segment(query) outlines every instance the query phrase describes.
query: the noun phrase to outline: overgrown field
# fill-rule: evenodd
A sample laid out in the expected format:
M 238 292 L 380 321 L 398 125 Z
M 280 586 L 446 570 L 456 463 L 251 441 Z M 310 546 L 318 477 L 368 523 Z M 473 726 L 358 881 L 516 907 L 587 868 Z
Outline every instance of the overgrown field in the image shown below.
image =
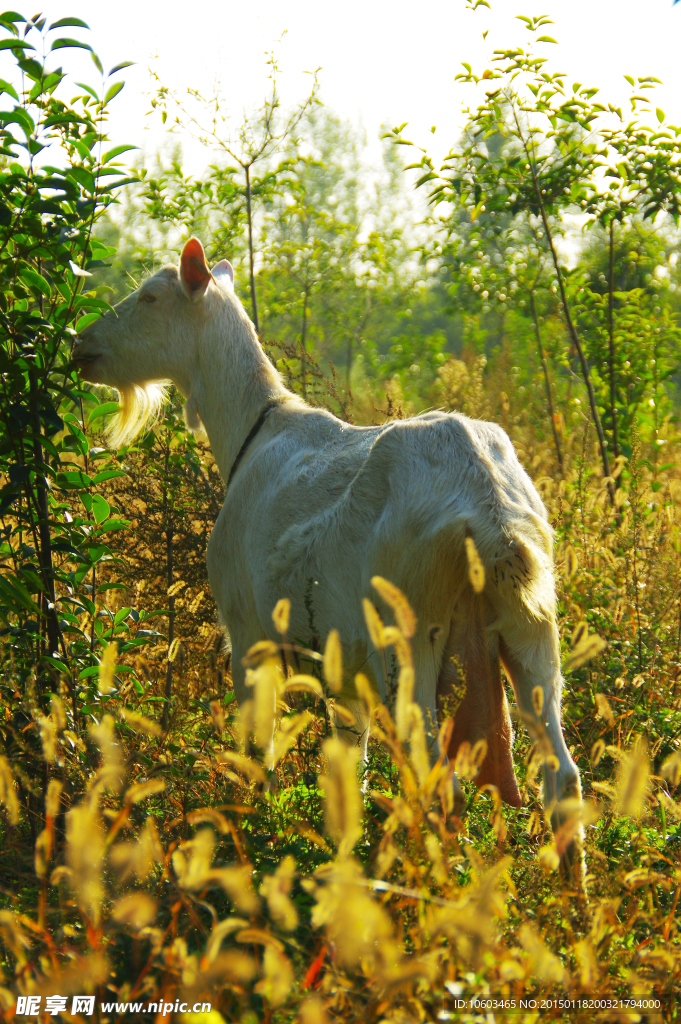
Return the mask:
M 0 1007 L 10 1022 L 19 996 L 67 997 L 63 1020 L 170 1019 L 248 1024 L 412 1024 L 440 1020 L 647 1020 L 677 1020 L 681 972 L 681 439 L 675 378 L 679 365 L 676 247 L 678 129 L 644 126 L 640 100 L 631 103 L 638 120 L 613 128 L 587 88 L 569 86 L 523 52 L 507 51 L 478 84 L 500 75 L 442 172 L 418 157 L 422 184 L 442 204 L 418 230 L 380 219 L 381 202 L 333 164 L 333 153 L 353 140 L 309 101 L 268 141 L 257 181 L 217 163 L 200 183 L 186 178 L 179 163 L 158 175 L 120 163 L 125 148 L 104 136 L 106 112 L 118 89 L 107 82 L 66 103 L 61 78 L 22 45 L 45 35 L 54 50 L 69 49 L 77 18 L 52 27 L 8 13 L 0 21 L 25 91 L 5 81 L 0 174 L 1 345 L 0 533 Z M 253 700 L 237 710 L 231 683 L 230 656 L 205 577 L 205 548 L 224 490 L 208 447 L 188 431 L 174 390 L 158 422 L 128 448 L 111 452 L 105 440 L 116 397 L 82 386 L 69 358 L 73 335 L 126 290 L 123 284 L 197 229 L 217 257 L 235 253 L 243 300 L 258 318 L 262 343 L 293 389 L 354 423 L 381 423 L 435 406 L 502 423 L 545 502 L 553 528 L 565 681 L 563 719 L 566 738 L 583 780 L 589 902 L 557 871 L 562 836 L 554 840 L 541 801 L 542 732 L 539 720 L 516 720 L 514 755 L 524 806 L 512 810 L 475 786 L 476 756 L 466 749 L 454 764 L 429 763 L 420 711 L 402 707 L 410 737 L 399 741 L 391 707 L 378 704 L 361 678 L 357 689 L 373 713 L 368 763 L 361 765 L 335 734 L 349 713 L 335 701 L 342 669 L 337 641 L 316 635 L 314 579 L 307 595 L 309 634 L 290 636 L 286 600 L 274 608 L 280 645 L 263 642 L 248 655 Z M 377 644 L 409 666 L 409 612 L 396 600 L 392 620 L 371 625 Z M 559 250 L 577 210 L 593 229 L 571 263 Z M 468 803 L 461 818 L 453 812 L 451 773 L 460 776 Z M 70 1012 L 74 995 L 95 994 L 94 1016 Z M 395 148 L 386 151 L 393 199 L 401 207 Z M 274 768 L 263 757 L 274 716 Z M 316 667 L 313 677 L 297 670 L 301 649 Z M 313 159 L 296 136 L 305 130 L 318 149 Z M 213 1010 L 182 1014 L 181 1004 L 210 1003 Z M 532 87 L 519 99 L 518 69 Z M 456 708 L 442 708 L 443 734 Z M 262 261 L 250 262 L 248 237 Z

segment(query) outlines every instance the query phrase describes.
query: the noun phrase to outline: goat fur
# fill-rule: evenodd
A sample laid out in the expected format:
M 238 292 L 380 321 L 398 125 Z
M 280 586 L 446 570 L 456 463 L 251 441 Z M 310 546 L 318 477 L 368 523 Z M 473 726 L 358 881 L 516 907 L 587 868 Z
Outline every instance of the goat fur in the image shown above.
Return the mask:
M 229 487 L 207 549 L 211 590 L 231 638 L 234 685 L 239 702 L 246 696 L 242 660 L 250 646 L 263 638 L 278 639 L 270 616 L 279 597 L 291 599 L 290 637 L 321 642 L 333 627 L 341 634 L 347 678 L 341 695 L 360 723 L 355 740 L 365 749 L 369 726 L 354 690 L 353 678 L 360 669 L 374 682 L 383 700 L 388 700 L 390 663 L 372 647 L 362 612 L 362 598 L 370 597 L 387 620 L 391 615 L 369 583 L 374 574 L 390 580 L 405 593 L 419 621 L 414 639 L 415 696 L 434 737 L 438 706 L 463 675 L 468 687 L 455 719 L 449 754 L 454 757 L 461 743 L 485 738 L 489 748 L 477 782 L 495 784 L 504 800 L 515 805 L 521 802 L 511 757 L 512 728 L 499 666 L 502 662 L 512 683 L 521 715 L 547 739 L 557 759 L 544 767 L 545 799 L 552 809 L 554 828 L 564 821 L 558 805 L 566 796 L 580 800 L 580 776 L 565 744 L 560 722 L 561 680 L 552 555 L 552 532 L 541 500 L 500 426 L 438 411 L 372 428 L 348 425 L 326 411 L 310 407 L 287 389 L 261 347 L 252 324 L 234 292 L 231 268 L 225 261 L 208 271 L 199 240 L 189 239 L 179 267 L 165 266 L 81 335 L 74 356 L 85 379 L 117 388 L 123 397 L 122 420 L 113 428 L 113 442 L 128 441 L 162 399 L 163 382 L 172 381 L 186 397 L 186 419 L 192 430 L 204 426 L 224 481 L 247 435 L 267 402 L 279 401 L 250 446 Z M 467 576 L 465 537 L 472 536 L 487 574 L 483 595 L 474 595 Z M 580 832 L 569 848 L 578 873 L 584 875 Z M 532 692 L 539 686 L 544 702 L 538 723 Z

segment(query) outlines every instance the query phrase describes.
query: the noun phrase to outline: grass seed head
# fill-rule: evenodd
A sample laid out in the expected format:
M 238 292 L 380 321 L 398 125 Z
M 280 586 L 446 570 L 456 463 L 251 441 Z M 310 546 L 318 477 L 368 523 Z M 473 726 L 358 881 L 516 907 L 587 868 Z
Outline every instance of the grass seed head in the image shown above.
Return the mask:
M 300 1007 L 300 1020 L 301 1024 L 330 1024 L 329 1018 L 326 1012 L 322 999 L 317 996 L 308 996 L 302 1003 Z
M 367 714 L 371 716 L 379 703 L 379 699 L 368 678 L 362 673 L 358 673 L 355 677 L 355 683 L 358 696 L 363 703 Z
M 330 738 L 323 744 L 323 752 L 327 765 L 325 773 L 318 779 L 325 798 L 325 815 L 326 831 L 339 848 L 339 855 L 348 855 L 361 835 L 363 806 L 357 776 L 358 750 L 349 747 L 338 738 Z
M 99 669 L 98 688 L 100 694 L 108 695 L 115 692 L 116 688 L 114 684 L 114 673 L 118 650 L 118 646 L 116 642 L 107 644 L 103 652 L 100 662 Z
M 642 736 L 638 736 L 630 750 L 624 753 L 620 760 L 615 787 L 615 805 L 616 813 L 629 816 L 636 819 L 640 818 L 644 811 L 649 787 L 650 763 L 646 739 Z
M 172 854 L 172 865 L 181 887 L 190 890 L 202 889 L 207 883 L 213 859 L 215 846 L 215 835 L 212 828 L 207 827 L 198 830 L 192 839 L 186 841 Z
M 268 749 L 272 742 L 277 703 L 277 691 L 280 676 L 278 662 L 273 659 L 267 659 L 258 666 L 247 671 L 246 685 L 254 688 L 253 713 L 253 733 L 256 745 L 268 755 Z
M 67 724 L 66 713 L 63 700 L 56 694 L 51 694 L 51 716 L 54 722 L 57 732 L 60 733 L 66 728 Z
M 341 643 L 339 634 L 337 630 L 333 629 L 329 633 L 325 647 L 323 667 L 324 667 L 324 676 L 332 692 L 337 694 L 341 691 L 343 683 L 342 654 Z
M 678 785 L 681 780 L 681 750 L 677 750 L 663 763 L 661 771 L 664 778 L 668 779 L 674 786 Z
M 566 658 L 563 667 L 565 673 L 576 670 L 588 661 L 597 656 L 607 647 L 607 641 L 595 634 L 584 636 L 579 642 L 571 651 Z
M 124 769 L 121 754 L 121 749 L 115 738 L 114 728 L 115 724 L 112 715 L 103 715 L 101 722 L 91 725 L 89 729 L 89 734 L 94 743 L 99 747 L 102 757 L 102 764 L 100 770 L 90 781 L 90 785 L 93 790 L 104 788 L 113 793 L 119 792 L 123 785 Z
M 482 594 L 485 584 L 485 570 L 472 537 L 465 537 L 465 546 L 468 565 L 468 570 L 469 580 L 473 589 L 476 594 Z
M 290 894 L 296 872 L 296 863 L 291 855 L 287 855 L 280 863 L 273 874 L 265 876 L 260 887 L 260 895 L 266 900 L 270 914 L 274 922 L 285 931 L 293 931 L 298 925 L 298 915 L 295 905 L 290 898 Z
M 119 712 L 120 718 L 132 729 L 150 736 L 159 737 L 162 735 L 162 728 L 158 723 L 126 708 L 121 708 Z
M 565 977 L 565 971 L 559 959 L 551 952 L 535 929 L 530 924 L 525 924 L 520 927 L 518 938 L 528 957 L 528 964 L 532 975 L 539 981 L 546 984 L 561 984 Z
M 294 979 L 293 969 L 290 962 L 283 952 L 282 952 L 269 943 L 264 950 L 262 963 L 263 977 L 254 987 L 254 992 L 264 997 L 271 1006 L 276 1008 L 284 1003 L 293 985 Z
M 260 902 L 252 887 L 252 879 L 253 869 L 249 864 L 243 865 L 232 865 L 215 869 L 211 872 L 210 880 L 221 887 L 227 894 L 239 912 L 245 914 L 255 914 L 260 906 Z
M 163 792 L 166 787 L 165 779 L 157 778 L 129 786 L 123 797 L 124 804 L 133 804 L 138 803 L 151 796 Z
M 606 750 L 606 745 L 604 740 L 600 737 L 593 745 L 590 754 L 590 758 L 593 765 L 596 766 Z
M 157 901 L 145 893 L 137 892 L 124 895 L 115 902 L 112 911 L 112 919 L 120 925 L 126 926 L 135 931 L 139 931 L 143 928 L 148 926 L 154 921 L 157 911 Z
M 386 966 L 394 967 L 401 957 L 389 916 L 378 900 L 374 899 L 367 890 L 362 869 L 351 857 L 336 860 L 324 877 L 322 884 L 311 885 L 316 903 L 312 913 L 312 925 L 317 928 L 324 927 L 328 938 L 334 945 L 338 961 L 342 967 L 353 968 L 361 963 L 364 971 L 370 977 L 374 974 L 384 977 Z
M 597 717 L 604 719 L 611 728 L 613 726 L 615 721 L 613 713 L 607 698 L 601 693 L 595 693 L 595 700 Z
M 408 640 L 414 636 L 417 622 L 414 612 L 402 591 L 389 581 L 379 576 L 373 576 L 370 583 L 378 592 L 383 600 L 392 608 L 398 628 L 404 637 Z
M 127 843 L 117 843 L 109 850 L 109 862 L 118 874 L 120 883 L 125 882 L 133 873 L 139 882 L 145 882 L 151 874 L 158 863 L 163 862 L 164 856 L 157 830 L 155 819 L 149 815 L 136 841 Z
M 37 718 L 39 728 L 44 760 L 49 764 L 55 762 L 57 755 L 57 742 L 58 744 L 57 732 L 54 720 L 51 715 L 47 716 L 40 714 Z
M 7 909 L 2 909 L 0 913 L 0 937 L 5 947 L 11 951 L 16 959 L 19 966 L 23 968 L 26 961 L 25 951 L 31 948 L 31 942 L 24 929 L 18 915 Z
M 291 603 L 288 598 L 282 598 L 277 603 L 272 613 L 272 617 L 275 628 L 280 635 L 285 636 L 288 631 L 290 619 L 290 613 Z
M 365 619 L 370 639 L 372 643 L 377 650 L 382 650 L 385 645 L 383 637 L 384 629 L 382 621 L 373 603 L 367 598 L 363 598 L 362 602 Z
M 51 856 L 52 840 L 52 833 L 51 829 L 46 828 L 41 831 L 36 840 L 34 851 L 34 865 L 36 874 L 40 879 L 46 878 L 49 861 Z
M 429 776 L 431 767 L 426 738 L 423 713 L 417 704 L 411 703 L 409 710 L 410 726 L 409 731 L 410 753 L 410 760 L 420 787 L 424 787 Z
M 63 787 L 61 781 L 55 779 L 51 779 L 48 784 L 45 800 L 45 806 L 46 816 L 53 820 L 58 816 L 60 805 L 60 800 Z
M 273 747 L 273 761 L 275 766 L 283 759 L 296 742 L 301 733 L 305 730 L 314 719 L 312 712 L 306 709 L 301 713 L 280 719 L 280 729 L 275 733 Z
M 19 802 L 16 791 L 14 778 L 7 759 L 2 755 L 0 755 L 0 803 L 5 807 L 9 823 L 12 825 L 17 825 L 19 821 Z
M 410 666 L 403 666 L 400 671 L 398 679 L 398 686 L 395 707 L 395 722 L 397 737 L 401 742 L 405 742 L 409 736 L 411 721 L 411 708 L 413 704 L 414 682 L 415 684 L 414 669 Z
M 578 558 L 572 546 L 570 544 L 565 551 L 565 558 L 564 571 L 566 581 L 571 581 L 578 571 L 579 565 Z
M 222 942 L 227 936 L 240 929 L 248 927 L 248 921 L 242 918 L 234 917 L 230 917 L 216 924 L 210 934 L 203 960 L 202 961 L 202 967 L 213 963 L 219 954 Z
M 93 926 L 97 926 L 101 919 L 101 911 L 104 895 L 102 862 L 104 854 L 104 836 L 97 806 L 95 799 L 91 796 L 72 808 L 66 815 L 66 861 L 71 870 L 70 880 L 75 892 L 78 905 Z

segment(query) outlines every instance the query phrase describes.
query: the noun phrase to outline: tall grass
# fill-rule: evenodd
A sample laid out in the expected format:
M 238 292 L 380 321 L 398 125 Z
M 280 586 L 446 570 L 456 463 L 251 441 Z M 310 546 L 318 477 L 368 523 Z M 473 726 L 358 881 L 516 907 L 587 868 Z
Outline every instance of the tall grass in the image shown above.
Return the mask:
M 494 1020 L 516 1020 L 520 1000 L 547 1000 L 542 1019 L 594 1016 L 588 1000 L 659 1000 L 659 1010 L 639 1010 L 645 1019 L 673 1020 L 680 979 L 681 809 L 681 609 L 680 438 L 668 424 L 663 458 L 638 441 L 631 458 L 616 460 L 614 506 L 599 470 L 595 436 L 587 419 L 562 440 L 564 473 L 559 474 L 552 439 L 533 426 L 531 416 L 511 415 L 509 399 L 485 382 L 483 366 L 450 364 L 442 375 L 443 401 L 504 420 L 554 522 L 565 674 L 564 727 L 583 779 L 589 900 L 585 907 L 558 871 L 559 838 L 554 840 L 539 797 L 543 748 L 521 721 L 517 723 L 514 755 L 524 803 L 517 811 L 503 806 L 494 790 L 479 792 L 473 784 L 481 752 L 464 749 L 455 764 L 428 762 L 422 713 L 410 697 L 409 612 L 394 592 L 395 622 L 371 624 L 402 666 L 394 707 L 383 706 L 361 676 L 357 691 L 373 717 L 369 759 L 364 766 L 336 733 L 353 729 L 351 716 L 337 701 L 340 649 L 333 633 L 322 653 L 309 652 L 316 674 L 295 673 L 285 601 L 274 611 L 281 644 L 259 644 L 248 656 L 252 700 L 237 711 L 201 560 L 206 531 L 201 509 L 188 522 L 175 561 L 175 649 L 159 635 L 156 647 L 118 667 L 113 645 L 102 662 L 97 693 L 73 722 L 72 697 L 56 674 L 50 712 L 40 709 L 31 678 L 19 684 L 6 664 L 1 683 L 2 905 L 0 925 L 4 947 L 0 1000 L 9 1021 L 18 994 L 95 993 L 102 1002 L 209 1002 L 225 1021 L 327 1022 L 483 1019 L 469 1007 L 472 997 L 493 1000 Z M 129 451 L 130 477 L 112 484 L 109 499 L 137 528 L 119 540 L 117 553 L 134 572 L 111 565 L 108 572 L 129 588 L 107 592 L 111 612 L 123 607 L 133 586 L 159 611 L 168 605 L 161 523 L 135 469 L 149 453 Z M 177 697 L 167 732 L 160 727 L 167 658 L 173 659 Z M 219 482 L 203 452 L 205 510 L 219 504 Z M 455 771 L 465 791 L 466 811 L 455 814 L 452 780 Z M 456 707 L 446 707 L 439 726 L 445 738 Z M 583 1000 L 583 1007 L 558 1005 L 560 1000 Z M 101 1020 L 122 1017 L 98 1007 Z

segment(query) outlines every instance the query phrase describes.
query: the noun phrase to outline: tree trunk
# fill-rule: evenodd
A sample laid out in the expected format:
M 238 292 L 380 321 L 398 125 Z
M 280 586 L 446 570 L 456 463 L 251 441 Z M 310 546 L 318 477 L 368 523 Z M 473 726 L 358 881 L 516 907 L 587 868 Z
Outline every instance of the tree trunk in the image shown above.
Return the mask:
M 612 423 L 613 451 L 615 458 L 619 455 L 619 447 L 617 426 L 615 361 L 614 342 L 613 309 L 614 303 L 614 219 L 610 221 L 609 232 L 609 291 L 608 314 L 609 346 L 608 360 L 609 364 L 610 406 Z
M 168 728 L 170 713 L 170 704 L 172 692 L 173 672 L 173 662 L 168 659 L 166 672 L 165 695 L 165 701 L 162 719 L 162 727 L 164 731 Z M 173 528 L 169 525 L 166 532 L 167 587 L 171 588 L 173 581 L 173 545 L 174 533 Z M 169 622 L 168 636 L 169 654 L 174 640 L 175 606 L 175 597 L 171 596 L 168 600 L 169 612 L 168 616 Z
M 547 360 L 543 350 L 535 302 L 534 291 L 530 291 L 530 296 L 531 310 L 534 323 L 538 354 L 543 371 L 548 405 L 557 457 L 561 472 L 563 469 L 563 461 L 556 421 Z
M 250 173 L 250 165 L 245 165 L 247 209 L 249 256 L 250 285 L 252 306 L 253 321 L 256 332 L 260 337 L 260 331 L 257 302 L 254 266 L 253 229 L 251 194 Z
M 173 545 L 174 533 L 169 506 L 168 493 L 168 485 L 171 433 L 168 429 L 166 440 L 165 465 L 165 477 L 163 489 L 163 516 L 165 524 L 167 589 L 173 585 Z M 170 714 L 170 704 L 172 692 L 173 672 L 173 662 L 168 658 L 166 673 L 165 694 L 165 700 L 162 717 L 162 729 L 167 731 Z M 169 610 L 168 614 L 169 626 L 168 632 L 169 654 L 174 640 L 175 602 L 174 596 L 170 596 L 168 600 Z
M 39 555 L 44 592 L 42 602 L 46 622 L 48 654 L 53 657 L 58 655 L 60 643 L 60 634 L 55 604 L 54 580 L 46 480 L 44 474 L 44 457 L 40 438 L 41 432 L 38 387 L 33 369 L 29 374 L 30 386 L 30 398 L 33 433 L 33 455 L 36 473 L 35 484 L 35 494 L 38 518 Z
M 540 190 L 533 170 L 533 178 L 538 199 L 544 229 L 549 246 L 558 282 L 564 315 L 570 336 L 578 356 L 583 376 L 587 389 L 591 414 L 596 429 L 604 477 L 610 477 L 609 460 L 607 450 L 607 445 L 599 415 L 587 360 L 579 337 L 573 322 L 565 288 L 563 277 Z M 611 503 L 614 503 L 614 488 L 611 482 L 608 487 Z
M 306 327 L 308 299 L 308 288 L 304 289 L 304 300 L 302 320 L 301 331 L 301 338 L 302 358 L 301 363 L 302 385 L 302 391 L 303 399 L 306 400 L 306 366 L 307 362 L 306 343 Z
M 597 433 L 604 477 L 610 477 L 610 472 L 607 446 L 597 406 L 588 364 L 580 339 L 573 322 L 565 288 L 565 284 L 542 196 L 535 163 L 519 124 L 515 109 L 514 116 L 517 130 L 529 164 L 534 189 L 546 238 L 550 251 L 559 288 L 566 324 L 570 337 L 578 356 L 588 395 L 591 414 Z M 611 504 L 614 504 L 614 487 L 612 482 L 607 486 Z

